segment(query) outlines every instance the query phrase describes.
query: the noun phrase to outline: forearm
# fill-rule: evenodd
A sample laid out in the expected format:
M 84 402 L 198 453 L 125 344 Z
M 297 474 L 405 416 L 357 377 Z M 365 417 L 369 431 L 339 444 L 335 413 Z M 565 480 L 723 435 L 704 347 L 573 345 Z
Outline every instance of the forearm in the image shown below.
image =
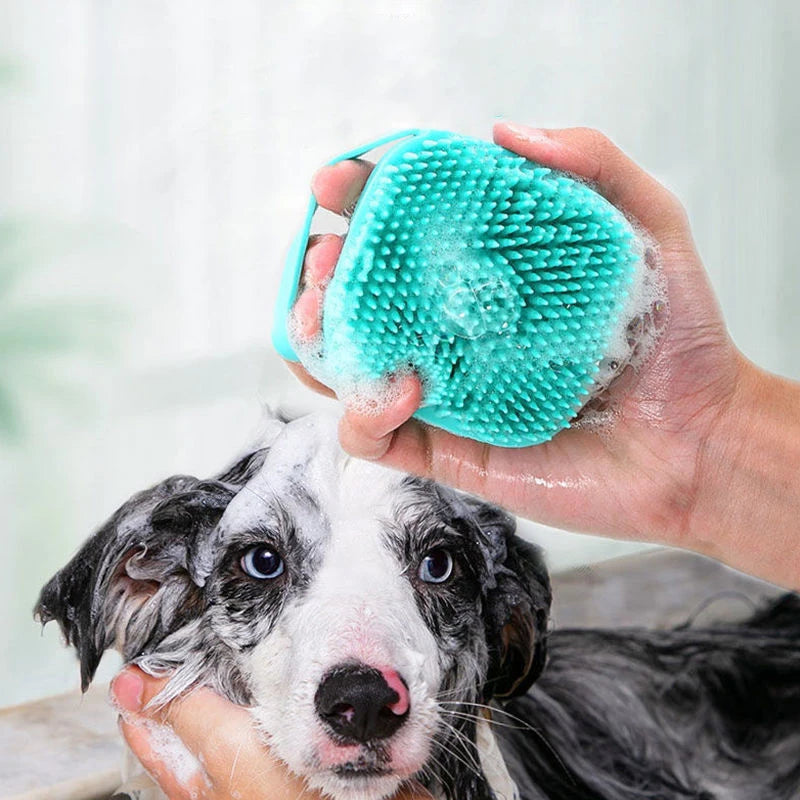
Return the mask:
M 736 393 L 711 435 L 698 465 L 697 498 L 686 545 L 719 559 L 739 569 L 793 589 L 800 589 L 800 384 L 769 374 L 748 363 L 744 363 Z

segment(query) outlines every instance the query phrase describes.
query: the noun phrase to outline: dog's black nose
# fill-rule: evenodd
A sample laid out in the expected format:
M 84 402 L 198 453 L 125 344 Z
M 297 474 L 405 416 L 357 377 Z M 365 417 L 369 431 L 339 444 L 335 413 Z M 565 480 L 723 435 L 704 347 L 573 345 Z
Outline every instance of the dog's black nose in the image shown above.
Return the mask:
M 315 704 L 318 715 L 330 726 L 334 733 L 348 741 L 364 743 L 373 740 L 388 738 L 401 726 L 407 717 L 409 705 L 407 689 L 397 673 L 389 670 L 389 680 L 398 686 L 394 689 L 380 670 L 364 665 L 344 665 L 333 669 L 322 679 L 315 696 Z

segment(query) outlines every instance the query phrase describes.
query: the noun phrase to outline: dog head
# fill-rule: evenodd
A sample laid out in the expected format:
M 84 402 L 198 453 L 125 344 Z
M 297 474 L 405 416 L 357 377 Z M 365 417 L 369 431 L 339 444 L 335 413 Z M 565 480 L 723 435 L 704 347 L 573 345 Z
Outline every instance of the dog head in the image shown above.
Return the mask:
M 272 441 L 211 481 L 177 476 L 131 498 L 43 589 L 36 611 L 44 622 L 55 618 L 79 654 L 83 687 L 88 686 L 104 650 L 112 646 L 150 673 L 172 675 L 160 700 L 167 701 L 201 682 L 249 708 L 274 752 L 312 785 L 338 798 L 381 798 L 412 777 L 447 798 L 489 796 L 479 761 L 465 743 L 474 743 L 481 707 L 489 701 L 525 692 L 544 666 L 549 584 L 538 550 L 514 537 L 514 519 L 494 507 L 441 486 L 346 457 L 338 447 L 332 421 L 312 415 L 283 425 Z

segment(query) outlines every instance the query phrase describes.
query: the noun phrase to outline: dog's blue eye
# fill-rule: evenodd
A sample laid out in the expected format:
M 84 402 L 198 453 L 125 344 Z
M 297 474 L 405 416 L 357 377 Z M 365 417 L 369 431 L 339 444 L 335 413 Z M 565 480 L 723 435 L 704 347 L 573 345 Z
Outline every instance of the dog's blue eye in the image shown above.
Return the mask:
M 266 545 L 258 545 L 247 551 L 241 558 L 241 567 L 246 574 L 254 578 L 263 580 L 278 578 L 284 571 L 284 561 L 278 552 Z
M 419 572 L 419 576 L 422 581 L 429 583 L 444 583 L 452 574 L 454 565 L 452 556 L 448 550 L 441 548 L 435 548 L 427 553 L 420 563 Z

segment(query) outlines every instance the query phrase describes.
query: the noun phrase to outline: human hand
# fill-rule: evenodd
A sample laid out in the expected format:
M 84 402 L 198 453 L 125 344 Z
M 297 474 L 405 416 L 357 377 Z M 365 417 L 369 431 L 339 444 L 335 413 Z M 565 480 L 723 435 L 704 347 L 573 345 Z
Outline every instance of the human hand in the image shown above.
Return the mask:
M 128 746 L 170 800 L 322 800 L 322 795 L 310 789 L 279 760 L 272 756 L 257 731 L 247 709 L 232 703 L 205 687 L 197 687 L 162 708 L 148 708 L 148 704 L 165 686 L 167 679 L 156 679 L 133 667 L 126 667 L 113 681 L 111 687 L 112 701 L 121 712 L 120 727 Z M 429 796 L 423 792 L 417 794 L 405 789 L 394 800 L 420 800 Z
M 287 800 L 316 799 L 320 796 L 306 789 L 304 782 L 270 754 L 259 736 L 247 710 L 232 703 L 205 687 L 199 687 L 159 709 L 148 708 L 148 703 L 163 689 L 167 679 L 155 679 L 135 667 L 127 667 L 114 680 L 111 687 L 112 699 L 121 711 L 120 727 L 128 746 L 170 800 L 228 800 L 235 797 L 239 800 Z
M 347 407 L 339 430 L 342 447 L 352 454 L 446 483 L 493 501 L 520 515 L 563 528 L 672 544 L 697 549 L 775 579 L 788 580 L 776 564 L 759 565 L 727 529 L 749 513 L 754 494 L 734 491 L 744 480 L 736 474 L 741 425 L 754 411 L 753 399 L 768 378 L 742 356 L 731 341 L 693 241 L 685 212 L 675 197 L 596 130 L 577 129 L 543 131 L 501 122 L 494 129 L 495 142 L 529 159 L 582 177 L 649 232 L 665 279 L 669 308 L 668 316 L 654 309 L 650 320 L 663 329 L 649 360 L 637 373 L 629 367 L 608 394 L 615 411 L 613 429 L 603 434 L 580 428 L 567 428 L 547 443 L 523 449 L 507 449 L 476 442 L 410 419 L 422 401 L 422 386 L 415 376 L 400 377 L 396 401 L 373 415 Z M 305 258 L 303 289 L 293 310 L 301 336 L 312 338 L 318 333 L 325 287 L 342 247 L 342 238 L 327 234 L 312 241 Z M 340 214 L 356 200 L 369 175 L 371 164 L 357 159 L 321 169 L 311 184 L 320 205 Z M 333 394 L 297 364 L 289 365 L 302 381 L 318 391 Z M 761 525 L 753 516 L 750 527 Z

